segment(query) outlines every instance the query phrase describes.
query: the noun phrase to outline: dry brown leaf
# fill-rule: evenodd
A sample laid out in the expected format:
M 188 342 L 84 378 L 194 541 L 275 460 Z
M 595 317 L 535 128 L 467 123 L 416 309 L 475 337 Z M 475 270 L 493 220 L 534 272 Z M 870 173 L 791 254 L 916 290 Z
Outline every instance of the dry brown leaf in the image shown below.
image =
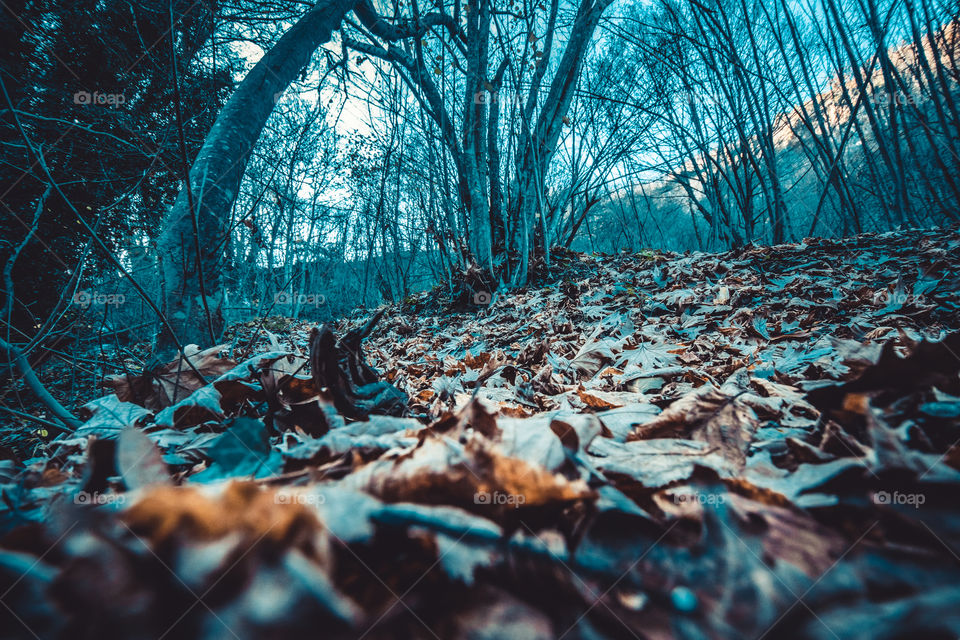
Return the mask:
M 481 438 L 472 438 L 465 449 L 466 460 L 459 460 L 452 454 L 445 465 L 418 464 L 418 456 L 431 461 L 446 444 L 436 439 L 429 440 L 424 444 L 422 457 L 415 454 L 408 460 L 374 475 L 366 488 L 382 499 L 389 502 L 399 501 L 432 504 L 452 504 L 472 510 L 486 510 L 490 507 L 527 508 L 553 505 L 559 508 L 565 503 L 594 497 L 593 493 L 583 480 L 570 481 L 541 467 L 532 465 L 523 460 L 502 455 L 488 442 Z M 512 502 L 494 503 L 497 494 Z M 492 496 L 488 502 L 484 496 Z
M 705 386 L 695 392 L 675 401 L 657 417 L 636 429 L 628 440 L 676 437 L 706 442 L 716 448 L 722 456 L 733 464 L 735 470 L 742 470 L 745 465 L 747 448 L 758 425 L 758 420 L 752 409 L 730 396 L 711 386 Z
M 611 339 L 603 339 L 594 341 L 589 341 L 580 348 L 570 363 L 572 367 L 582 374 L 588 376 L 592 376 L 614 360 L 615 356 L 615 350 L 619 348 L 619 342 Z
M 107 376 L 101 385 L 113 391 L 121 401 L 134 403 L 152 410 L 157 410 L 172 406 L 212 380 L 236 367 L 236 362 L 229 358 L 222 358 L 218 355 L 227 348 L 229 344 L 222 344 L 201 351 L 194 345 L 188 345 L 184 350 L 185 355 L 179 355 L 177 360 L 166 365 L 154 372 L 147 372 L 138 376 L 130 374 Z
M 593 391 L 587 392 L 581 384 L 576 391 L 577 396 L 589 407 L 596 409 L 610 409 L 622 407 L 625 403 L 619 403 L 612 401 L 605 396 L 609 395 L 603 392 Z
M 135 504 L 123 513 L 122 519 L 136 534 L 151 541 L 155 546 L 173 538 L 201 541 L 211 541 L 236 532 L 248 541 L 264 540 L 280 545 L 301 545 L 311 547 L 316 534 L 323 530 L 313 511 L 304 505 L 284 499 L 271 489 L 262 489 L 259 485 L 249 482 L 230 482 L 221 495 L 214 497 L 206 495 L 201 489 L 190 487 L 159 486 L 149 491 Z

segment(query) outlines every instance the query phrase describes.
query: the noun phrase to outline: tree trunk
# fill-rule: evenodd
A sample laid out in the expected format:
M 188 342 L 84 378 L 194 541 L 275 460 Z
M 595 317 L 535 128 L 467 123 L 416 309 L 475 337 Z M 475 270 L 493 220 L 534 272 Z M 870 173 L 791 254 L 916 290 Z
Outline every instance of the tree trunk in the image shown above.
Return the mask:
M 526 285 L 530 263 L 536 242 L 538 216 L 544 215 L 543 207 L 545 179 L 572 101 L 578 77 L 597 26 L 606 8 L 611 4 L 613 0 L 582 0 L 563 53 L 544 102 L 532 131 L 525 131 L 520 146 L 522 150 L 517 159 L 516 168 L 517 191 L 519 200 L 513 213 L 519 217 L 517 245 L 521 250 L 519 269 L 512 274 L 511 283 L 516 286 Z M 542 238 L 543 242 L 549 246 L 550 238 Z
M 158 251 L 163 282 L 164 311 L 182 344 L 210 344 L 218 339 L 223 329 L 225 296 L 221 277 L 230 210 L 237 196 L 249 155 L 279 96 L 308 63 L 313 52 L 329 39 L 353 4 L 353 0 L 320 0 L 281 37 L 277 43 L 244 78 L 222 110 L 206 138 L 189 174 L 189 185 L 182 189 L 164 224 L 158 243 Z M 158 352 L 168 351 L 174 346 L 170 337 L 162 332 L 157 337 Z

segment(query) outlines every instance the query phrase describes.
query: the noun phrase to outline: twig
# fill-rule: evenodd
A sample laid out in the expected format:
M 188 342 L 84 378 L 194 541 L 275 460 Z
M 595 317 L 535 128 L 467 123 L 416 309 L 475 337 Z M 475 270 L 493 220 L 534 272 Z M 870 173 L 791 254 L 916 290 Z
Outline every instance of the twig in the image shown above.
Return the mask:
M 174 37 L 174 21 L 173 4 L 171 0 L 169 4 L 170 29 L 169 33 L 171 64 L 173 78 L 174 100 L 180 154 L 183 166 L 184 180 L 189 209 L 193 225 L 195 255 L 200 293 L 211 344 L 216 344 L 216 336 L 214 332 L 211 315 L 207 298 L 204 273 L 200 245 L 200 234 L 198 218 L 192 190 L 189 161 L 187 155 L 183 125 L 183 121 Z M 204 195 L 200 193 L 201 200 Z
M 14 416 L 40 424 L 58 433 L 70 433 L 72 432 L 61 425 L 44 419 L 25 412 L 19 411 L 0 403 L 0 412 L 4 412 Z
M 184 347 L 181 343 L 174 329 L 164 314 L 143 288 L 117 258 L 112 251 L 83 217 L 53 178 L 47 165 L 42 153 L 36 149 L 14 113 L 12 113 L 14 122 L 27 148 L 29 154 L 35 158 L 35 162 L 40 166 L 51 185 L 90 235 L 91 239 L 104 253 L 106 257 L 120 272 L 157 316 L 162 325 L 170 335 L 173 343 L 180 352 L 188 365 L 201 380 L 205 380 L 202 374 L 186 355 Z M 15 111 L 13 105 L 2 76 L 0 74 L 0 89 L 11 111 Z
M 74 416 L 50 394 L 43 385 L 22 353 L 15 346 L 0 337 L 0 349 L 4 350 L 16 364 L 23 376 L 24 381 L 37 397 L 54 415 L 60 421 L 70 430 L 75 430 L 81 426 L 82 422 Z

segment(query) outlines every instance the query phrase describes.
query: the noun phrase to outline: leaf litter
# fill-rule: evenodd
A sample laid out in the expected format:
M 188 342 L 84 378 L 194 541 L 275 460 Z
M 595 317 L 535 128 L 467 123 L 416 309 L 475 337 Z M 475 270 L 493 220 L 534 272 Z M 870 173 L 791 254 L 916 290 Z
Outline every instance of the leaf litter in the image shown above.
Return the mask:
M 446 309 L 428 295 L 324 328 L 294 321 L 278 336 L 251 324 L 231 328 L 232 344 L 196 351 L 154 371 L 108 378 L 110 394 L 84 405 L 82 428 L 52 440 L 37 456 L 0 467 L 0 585 L 5 629 L 16 635 L 264 637 L 312 633 L 337 638 L 899 637 L 909 632 L 960 635 L 960 512 L 955 507 L 960 481 L 960 236 L 954 231 L 891 233 L 710 254 L 559 255 L 560 280 L 466 310 Z

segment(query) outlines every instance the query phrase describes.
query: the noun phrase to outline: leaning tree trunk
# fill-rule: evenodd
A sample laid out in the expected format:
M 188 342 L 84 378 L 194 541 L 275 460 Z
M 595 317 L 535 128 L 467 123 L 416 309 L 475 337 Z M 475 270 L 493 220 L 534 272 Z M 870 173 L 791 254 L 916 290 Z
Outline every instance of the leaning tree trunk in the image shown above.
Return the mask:
M 182 189 L 166 220 L 157 244 L 163 283 L 164 311 L 181 344 L 207 345 L 219 338 L 224 326 L 223 308 L 225 297 L 221 278 L 230 211 L 236 198 L 250 153 L 275 105 L 277 96 L 291 83 L 308 63 L 314 51 L 330 39 L 332 31 L 338 28 L 356 0 L 320 0 L 286 32 L 245 77 L 223 108 L 207 136 L 189 174 L 189 185 Z M 157 342 L 158 351 L 167 352 L 175 344 L 168 332 L 160 332 Z

